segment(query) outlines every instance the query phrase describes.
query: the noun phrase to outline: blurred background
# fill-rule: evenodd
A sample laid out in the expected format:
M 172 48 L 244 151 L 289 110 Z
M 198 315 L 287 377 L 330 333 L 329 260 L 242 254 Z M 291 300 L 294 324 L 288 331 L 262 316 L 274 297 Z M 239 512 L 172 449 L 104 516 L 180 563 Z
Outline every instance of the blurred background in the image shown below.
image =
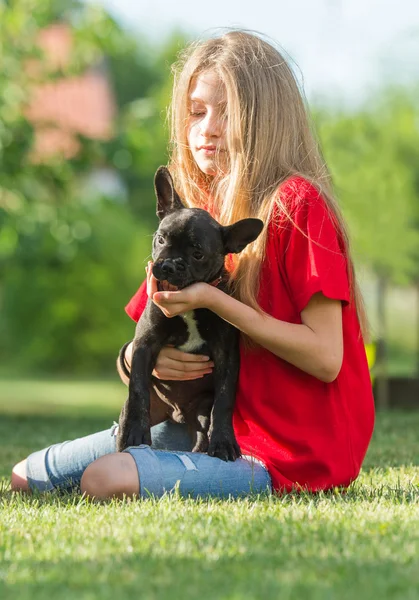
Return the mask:
M 153 178 L 156 167 L 167 162 L 167 132 L 166 113 L 171 87 L 170 65 L 189 40 L 215 33 L 218 27 L 245 27 L 270 36 L 285 52 L 306 95 L 343 211 L 350 228 L 353 250 L 371 324 L 372 336 L 369 349 L 377 401 L 380 406 L 419 406 L 419 10 L 416 0 L 297 0 L 221 1 L 197 6 L 195 2 L 107 0 L 95 4 L 76 0 L 0 0 L 0 405 L 14 411 L 17 399 L 57 402 L 63 388 L 39 387 L 39 382 L 80 381 L 86 385 L 72 388 L 71 394 L 94 396 L 91 380 L 103 382 L 96 402 L 108 400 L 119 406 L 125 393 L 121 389 L 114 401 L 115 360 L 119 347 L 134 334 L 134 325 L 123 309 L 142 281 L 156 223 Z

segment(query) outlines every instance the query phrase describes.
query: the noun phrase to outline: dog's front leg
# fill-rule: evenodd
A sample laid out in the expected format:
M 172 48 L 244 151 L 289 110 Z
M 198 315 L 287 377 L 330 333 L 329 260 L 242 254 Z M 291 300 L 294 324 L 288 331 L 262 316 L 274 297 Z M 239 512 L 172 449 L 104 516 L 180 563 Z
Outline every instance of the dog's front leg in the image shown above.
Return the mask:
M 203 395 L 199 400 L 199 404 L 197 408 L 196 413 L 192 411 L 192 414 L 189 414 L 187 420 L 188 428 L 192 441 L 192 452 L 206 453 L 208 451 L 209 443 L 209 438 L 208 434 L 210 425 L 211 414 L 211 410 L 213 403 L 213 392 Z
M 209 433 L 209 442 L 208 455 L 216 457 L 226 461 L 235 461 L 241 454 L 240 448 L 235 437 L 232 421 L 239 367 L 239 359 L 231 358 L 222 350 L 217 357 L 214 352 L 214 402 L 211 414 L 211 421 Z
M 134 350 L 132 359 L 130 380 L 129 385 L 129 394 L 120 415 L 117 439 L 117 451 L 122 451 L 128 447 L 143 444 L 151 445 L 150 420 L 150 387 L 151 375 L 154 364 L 152 347 L 144 343 L 140 343 L 136 340 L 134 343 Z

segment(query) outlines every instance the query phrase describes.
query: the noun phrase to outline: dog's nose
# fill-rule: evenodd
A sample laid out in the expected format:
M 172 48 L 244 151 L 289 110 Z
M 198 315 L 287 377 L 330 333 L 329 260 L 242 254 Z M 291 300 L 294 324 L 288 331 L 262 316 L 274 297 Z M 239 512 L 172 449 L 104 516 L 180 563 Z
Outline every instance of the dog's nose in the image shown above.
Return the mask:
M 168 275 L 170 274 L 174 274 L 176 272 L 176 268 L 174 264 L 173 263 L 168 261 L 164 261 L 161 266 L 161 270 L 164 271 L 162 272 Z
M 183 259 L 179 258 L 181 259 L 176 259 L 175 262 L 177 271 L 185 271 L 186 269 L 186 265 L 183 260 Z

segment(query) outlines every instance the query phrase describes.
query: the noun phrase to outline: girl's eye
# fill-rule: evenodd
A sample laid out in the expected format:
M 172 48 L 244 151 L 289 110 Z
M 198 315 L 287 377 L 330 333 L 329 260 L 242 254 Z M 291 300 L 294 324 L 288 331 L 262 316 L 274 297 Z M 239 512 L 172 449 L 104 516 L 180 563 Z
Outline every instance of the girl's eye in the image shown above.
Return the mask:
M 193 117 L 196 117 L 205 115 L 205 111 L 201 109 L 192 109 L 189 111 L 189 115 Z
M 204 256 L 201 252 L 197 251 L 196 251 L 193 253 L 193 257 L 197 260 L 201 260 L 205 257 Z

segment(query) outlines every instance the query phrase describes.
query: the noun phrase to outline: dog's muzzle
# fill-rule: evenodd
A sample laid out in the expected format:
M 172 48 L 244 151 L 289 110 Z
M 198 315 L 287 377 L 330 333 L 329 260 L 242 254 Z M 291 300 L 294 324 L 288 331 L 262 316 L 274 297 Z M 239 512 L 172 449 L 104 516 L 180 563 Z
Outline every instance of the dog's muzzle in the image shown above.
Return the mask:
M 174 260 L 165 259 L 165 260 L 155 263 L 152 270 L 154 277 L 158 280 L 160 288 L 165 291 L 176 291 L 190 284 L 192 282 L 186 280 L 185 276 L 186 274 L 186 266 L 183 259 L 172 259 Z

